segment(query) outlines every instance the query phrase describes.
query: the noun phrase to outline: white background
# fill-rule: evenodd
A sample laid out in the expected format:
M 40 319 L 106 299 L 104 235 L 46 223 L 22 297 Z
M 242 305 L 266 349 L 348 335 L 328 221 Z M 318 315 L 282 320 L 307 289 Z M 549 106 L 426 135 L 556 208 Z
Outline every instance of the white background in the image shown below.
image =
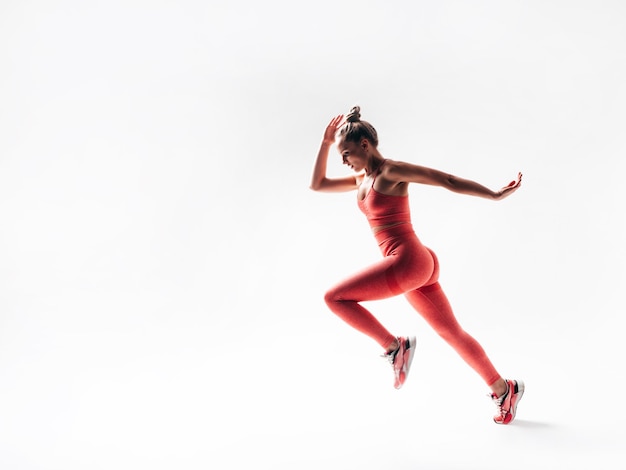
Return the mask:
M 373 469 L 397 467 L 416 469 L 581 468 L 624 468 L 623 292 L 625 277 L 624 157 L 626 150 L 626 5 L 619 0 L 439 1 L 163 1 L 0 1 L 0 469 Z M 396 334 L 417 334 L 419 351 L 406 386 L 398 392 L 377 345 L 339 321 L 322 302 L 326 287 L 381 256 L 351 193 L 328 196 L 308 190 L 311 169 L 327 121 L 356 104 L 379 131 L 383 156 L 431 166 L 499 188 L 523 171 L 523 188 L 502 203 L 460 196 L 435 187 L 411 187 L 413 222 L 422 241 L 436 251 L 442 266 L 441 281 L 462 325 L 480 341 L 503 376 L 526 380 L 527 390 L 513 426 L 496 426 L 491 420 L 494 410 L 481 379 L 399 298 L 370 304 L 373 312 Z M 332 176 L 347 174 L 334 150 L 328 166 Z

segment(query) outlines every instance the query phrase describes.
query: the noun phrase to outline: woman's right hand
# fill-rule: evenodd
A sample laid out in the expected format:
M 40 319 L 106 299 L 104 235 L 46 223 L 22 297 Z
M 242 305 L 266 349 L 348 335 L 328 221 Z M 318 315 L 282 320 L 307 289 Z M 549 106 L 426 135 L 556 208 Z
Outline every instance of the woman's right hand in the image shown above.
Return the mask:
M 337 192 L 350 191 L 358 189 L 357 177 L 354 175 L 338 178 L 327 178 L 326 173 L 327 161 L 330 147 L 335 141 L 337 131 L 345 122 L 343 115 L 338 115 L 331 120 L 324 133 L 324 137 L 318 153 L 313 171 L 310 187 L 314 191 Z
M 344 121 L 344 115 L 338 115 L 331 120 L 326 129 L 323 138 L 323 142 L 327 144 L 333 144 L 335 141 L 335 137 L 338 129 L 343 125 Z

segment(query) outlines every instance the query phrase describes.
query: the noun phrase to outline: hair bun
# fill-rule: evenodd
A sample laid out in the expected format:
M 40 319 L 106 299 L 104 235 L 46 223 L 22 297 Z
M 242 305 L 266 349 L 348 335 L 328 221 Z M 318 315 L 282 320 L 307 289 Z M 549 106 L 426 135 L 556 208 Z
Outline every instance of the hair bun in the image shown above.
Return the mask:
M 359 122 L 361 117 L 360 112 L 360 106 L 354 106 L 347 115 L 346 117 L 346 121 L 349 122 Z

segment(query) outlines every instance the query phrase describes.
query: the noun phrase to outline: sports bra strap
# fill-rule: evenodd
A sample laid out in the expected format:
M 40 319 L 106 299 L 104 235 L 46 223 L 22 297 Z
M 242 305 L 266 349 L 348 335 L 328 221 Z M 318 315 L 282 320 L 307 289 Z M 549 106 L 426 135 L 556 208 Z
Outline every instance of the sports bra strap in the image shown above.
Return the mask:
M 373 189 L 374 183 L 376 178 L 380 172 L 381 169 L 387 160 L 385 159 L 383 159 L 383 161 L 376 171 L 372 180 L 372 184 L 371 186 Z

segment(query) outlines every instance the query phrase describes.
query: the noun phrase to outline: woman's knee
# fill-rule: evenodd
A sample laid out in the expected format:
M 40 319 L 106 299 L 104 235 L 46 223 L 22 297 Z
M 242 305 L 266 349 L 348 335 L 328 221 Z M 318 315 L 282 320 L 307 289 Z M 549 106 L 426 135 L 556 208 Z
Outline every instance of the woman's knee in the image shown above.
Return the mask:
M 327 305 L 330 306 L 342 300 L 340 292 L 338 289 L 333 287 L 334 288 L 328 289 L 324 295 L 324 300 Z

